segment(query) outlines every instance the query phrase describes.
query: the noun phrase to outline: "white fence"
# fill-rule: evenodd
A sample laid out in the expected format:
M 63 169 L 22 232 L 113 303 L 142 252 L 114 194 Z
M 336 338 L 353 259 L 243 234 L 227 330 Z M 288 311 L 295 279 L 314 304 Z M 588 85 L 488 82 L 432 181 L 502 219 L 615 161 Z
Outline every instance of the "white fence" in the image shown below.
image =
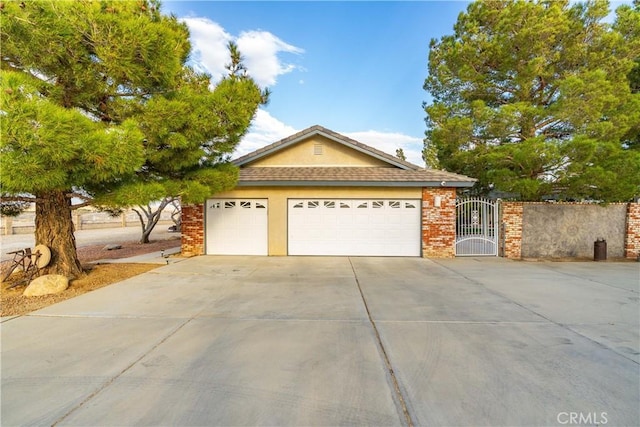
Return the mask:
M 72 217 L 74 224 L 76 230 L 105 228 L 126 227 L 139 227 L 140 223 L 137 214 L 130 209 L 119 216 L 113 217 L 107 213 L 84 209 L 80 209 L 72 212 Z M 4 235 L 33 233 L 35 229 L 35 212 L 30 210 L 22 213 L 16 217 L 11 217 L 1 216 L 0 234 Z M 173 225 L 171 215 L 173 211 L 173 206 L 168 206 L 161 214 L 158 225 Z

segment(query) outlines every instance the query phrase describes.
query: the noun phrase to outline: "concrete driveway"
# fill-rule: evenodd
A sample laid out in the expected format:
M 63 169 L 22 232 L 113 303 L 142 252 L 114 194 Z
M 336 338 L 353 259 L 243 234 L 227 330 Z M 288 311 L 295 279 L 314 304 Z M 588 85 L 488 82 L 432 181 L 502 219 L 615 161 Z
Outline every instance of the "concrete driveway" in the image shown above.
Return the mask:
M 640 317 L 639 302 L 640 263 L 577 263 L 515 262 L 497 258 L 437 260 L 410 258 L 254 257 L 202 257 L 176 263 L 2 324 L 2 425 L 195 425 L 399 425 L 474 426 L 595 425 L 640 426 Z

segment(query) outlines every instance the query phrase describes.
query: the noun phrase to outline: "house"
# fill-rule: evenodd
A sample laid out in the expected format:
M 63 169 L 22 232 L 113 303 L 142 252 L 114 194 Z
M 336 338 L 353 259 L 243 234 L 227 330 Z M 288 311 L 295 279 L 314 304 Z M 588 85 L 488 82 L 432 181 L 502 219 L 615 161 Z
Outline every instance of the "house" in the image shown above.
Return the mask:
M 473 186 L 475 179 L 443 171 L 422 168 L 320 126 L 314 126 L 237 159 L 233 162 L 241 169 L 236 189 L 215 195 L 202 204 L 182 206 L 182 251 L 184 255 L 214 254 L 219 255 L 320 255 L 453 257 L 455 253 L 455 200 L 457 188 Z

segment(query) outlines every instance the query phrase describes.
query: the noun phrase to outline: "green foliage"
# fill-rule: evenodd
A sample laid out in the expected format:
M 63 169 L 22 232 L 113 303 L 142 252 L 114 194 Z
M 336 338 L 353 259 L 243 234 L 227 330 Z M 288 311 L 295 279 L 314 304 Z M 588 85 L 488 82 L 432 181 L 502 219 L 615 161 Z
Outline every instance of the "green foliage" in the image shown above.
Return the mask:
M 186 65 L 190 50 L 187 27 L 174 17 L 161 15 L 159 1 L 121 1 L 95 2 L 30 1 L 21 6 L 19 2 L 6 2 L 0 12 L 2 47 L 2 88 L 3 136 L 1 146 L 3 161 L 1 186 L 4 195 L 36 194 L 53 190 L 83 195 L 106 207 L 140 205 L 168 196 L 178 196 L 194 201 L 232 187 L 238 172 L 229 166 L 221 167 L 247 130 L 259 104 L 267 101 L 267 92 L 263 93 L 246 73 L 237 47 L 232 44 L 228 76 L 212 88 L 209 76 L 197 73 Z
M 543 1 L 495 0 L 472 2 L 454 25 L 454 33 L 432 41 L 429 59 L 429 75 L 423 87 L 433 95 L 433 104 L 425 105 L 427 127 L 424 157 L 449 170 L 478 178 L 477 193 L 486 193 L 494 188 L 512 194 L 524 200 L 536 200 L 553 195 L 563 198 L 591 198 L 604 201 L 627 200 L 640 193 L 640 152 L 632 149 L 640 121 L 640 96 L 630 84 L 640 53 L 640 14 L 637 7 L 618 7 L 616 25 L 610 26 L 601 21 L 610 11 L 606 0 L 570 5 L 568 1 Z
M 133 120 L 127 120 L 117 126 L 107 123 L 93 121 L 75 109 L 67 109 L 42 96 L 36 87 L 42 83 L 25 73 L 3 70 L 0 73 L 0 109 L 3 113 L 2 137 L 0 141 L 0 152 L 2 156 L 2 179 L 0 183 L 3 193 L 16 194 L 37 194 L 53 190 L 64 190 L 93 184 L 110 182 L 115 177 L 122 178 L 132 174 L 143 163 L 142 134 Z

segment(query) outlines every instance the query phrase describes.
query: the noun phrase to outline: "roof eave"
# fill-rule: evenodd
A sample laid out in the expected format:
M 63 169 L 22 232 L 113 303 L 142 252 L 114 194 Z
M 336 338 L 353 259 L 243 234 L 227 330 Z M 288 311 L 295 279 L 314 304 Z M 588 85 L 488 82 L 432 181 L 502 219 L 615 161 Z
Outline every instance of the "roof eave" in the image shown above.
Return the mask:
M 446 187 L 465 188 L 472 187 L 476 182 L 464 181 L 328 181 L 306 180 L 293 181 L 287 180 L 240 180 L 237 185 L 239 187 L 263 187 L 267 186 L 282 187 L 297 187 L 301 186 L 310 187 L 387 187 L 431 187 L 448 188 Z
M 351 141 L 358 142 L 349 138 L 316 125 L 306 130 L 272 144 L 263 151 L 256 153 L 246 155 L 232 161 L 236 166 L 240 167 L 281 150 L 304 140 L 312 136 L 319 135 L 338 143 L 345 145 L 359 152 L 363 153 L 386 163 L 404 170 L 417 169 L 421 169 L 421 167 L 408 162 L 396 161 L 390 157 L 386 157 L 375 152 L 371 151 L 351 142 Z

